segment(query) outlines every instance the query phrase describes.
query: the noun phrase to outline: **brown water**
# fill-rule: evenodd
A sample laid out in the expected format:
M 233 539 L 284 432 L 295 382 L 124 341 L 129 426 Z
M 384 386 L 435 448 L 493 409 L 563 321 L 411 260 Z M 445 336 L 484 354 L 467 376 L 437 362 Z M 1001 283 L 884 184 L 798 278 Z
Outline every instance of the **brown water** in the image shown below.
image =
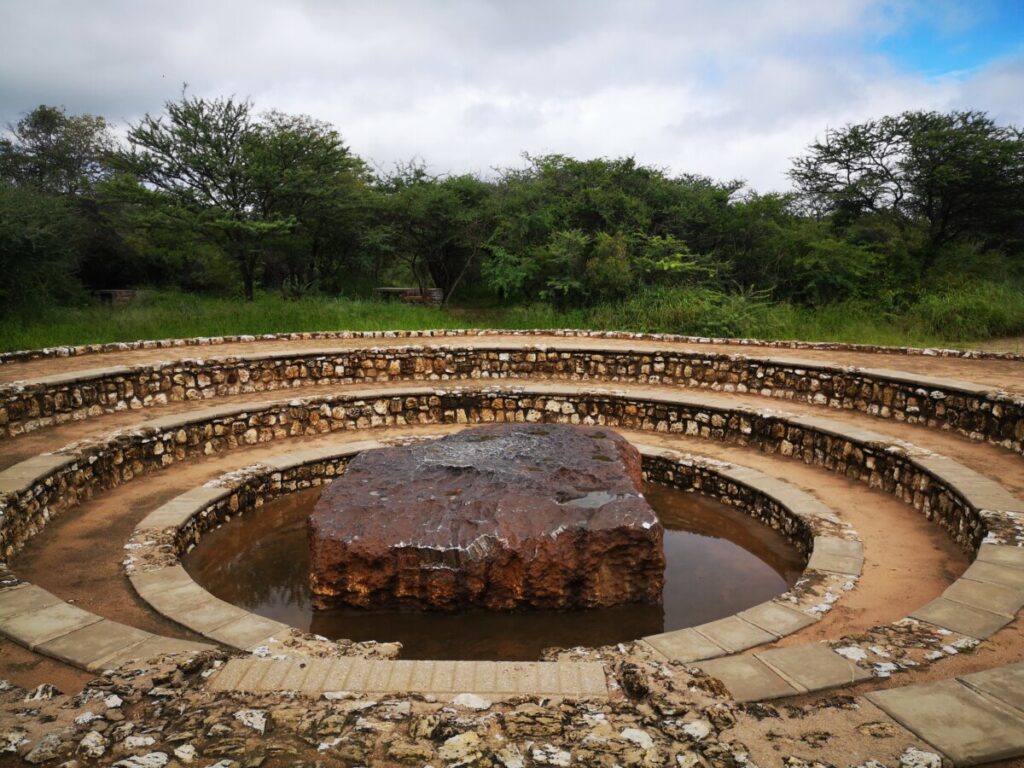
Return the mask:
M 531 660 L 549 646 L 606 645 L 711 621 L 755 605 L 789 589 L 804 567 L 799 555 L 784 537 L 728 506 L 704 497 L 649 483 L 643 491 L 665 528 L 666 578 L 662 604 L 573 611 L 488 612 L 472 611 L 457 613 L 345 610 L 316 611 L 312 608 L 308 580 L 309 558 L 305 524 L 321 489 L 314 489 L 279 498 L 207 534 L 183 563 L 196 581 L 220 598 L 254 612 L 333 639 L 401 641 L 403 658 Z

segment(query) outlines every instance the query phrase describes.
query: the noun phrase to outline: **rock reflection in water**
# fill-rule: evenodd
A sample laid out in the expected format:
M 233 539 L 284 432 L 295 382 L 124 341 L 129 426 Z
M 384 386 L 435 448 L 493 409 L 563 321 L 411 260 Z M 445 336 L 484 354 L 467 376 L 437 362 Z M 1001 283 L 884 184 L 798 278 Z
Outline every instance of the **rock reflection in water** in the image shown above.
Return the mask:
M 456 613 L 339 610 L 313 611 L 309 586 L 309 556 L 305 523 L 321 489 L 296 493 L 271 502 L 207 534 L 183 563 L 195 579 L 217 597 L 265 616 L 329 637 L 403 642 L 402 658 L 537 659 L 543 647 L 609 644 L 718 619 L 780 594 L 793 584 L 804 566 L 798 554 L 782 536 L 724 504 L 650 483 L 643 491 L 664 525 L 666 568 L 663 605 L 631 605 L 584 611 L 470 612 Z

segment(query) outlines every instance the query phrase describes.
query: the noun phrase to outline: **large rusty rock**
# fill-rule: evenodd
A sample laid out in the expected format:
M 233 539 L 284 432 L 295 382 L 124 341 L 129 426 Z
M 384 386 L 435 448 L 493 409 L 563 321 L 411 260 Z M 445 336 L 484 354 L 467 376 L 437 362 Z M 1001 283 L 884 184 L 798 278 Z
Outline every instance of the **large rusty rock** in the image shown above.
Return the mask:
M 641 459 L 635 448 L 608 428 L 501 424 L 470 429 L 429 442 L 364 452 L 323 492 L 308 522 L 311 551 L 311 586 L 317 606 L 404 607 L 452 610 L 466 605 L 493 609 L 598 607 L 628 602 L 660 602 L 664 575 L 663 529 L 641 494 Z

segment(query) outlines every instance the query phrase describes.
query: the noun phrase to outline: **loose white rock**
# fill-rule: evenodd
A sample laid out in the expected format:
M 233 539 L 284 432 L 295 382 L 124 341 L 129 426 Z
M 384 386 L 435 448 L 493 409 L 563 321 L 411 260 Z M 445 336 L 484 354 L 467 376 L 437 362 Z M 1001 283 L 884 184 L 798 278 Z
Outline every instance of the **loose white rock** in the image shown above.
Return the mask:
M 542 765 L 549 765 L 558 768 L 564 768 L 570 765 L 571 761 L 571 754 L 567 751 L 561 750 L 550 744 L 547 744 L 541 747 L 534 747 L 532 751 L 532 757 L 535 762 Z
M 695 720 L 684 725 L 682 729 L 685 734 L 696 741 L 700 741 L 709 735 L 712 729 L 710 723 L 705 720 Z
M 265 731 L 267 720 L 267 712 L 264 710 L 250 709 L 243 709 L 234 713 L 234 718 L 246 726 L 256 731 L 262 735 Z
M 482 757 L 481 744 L 481 738 L 474 732 L 464 732 L 447 739 L 438 751 L 438 757 L 452 767 L 469 765 Z
M 498 760 L 504 768 L 525 768 L 525 760 L 522 754 L 515 745 L 510 745 L 499 750 L 496 755 Z
M 626 728 L 621 731 L 620 736 L 626 740 L 636 744 L 644 749 L 648 749 L 653 746 L 653 738 L 643 730 L 632 728 Z
M 938 754 L 924 751 L 910 746 L 900 757 L 900 763 L 903 768 L 942 768 L 942 759 Z
M 96 731 L 89 731 L 82 739 L 79 744 L 77 751 L 87 757 L 95 759 L 102 757 L 106 750 L 106 741 L 102 734 Z
M 113 768 L 162 768 L 168 763 L 169 759 L 168 754 L 161 752 L 152 752 L 144 755 L 132 756 L 113 763 Z
M 458 706 L 474 710 L 482 711 L 489 709 L 492 705 L 491 701 L 472 693 L 462 693 L 453 698 L 453 703 Z
M 846 646 L 844 647 L 836 648 L 835 652 L 848 659 L 854 661 L 858 661 L 866 659 L 867 655 L 866 651 L 856 646 Z
M 195 759 L 197 755 L 197 749 L 191 744 L 185 744 L 175 748 L 174 753 L 175 757 L 183 763 L 188 764 L 192 763 Z

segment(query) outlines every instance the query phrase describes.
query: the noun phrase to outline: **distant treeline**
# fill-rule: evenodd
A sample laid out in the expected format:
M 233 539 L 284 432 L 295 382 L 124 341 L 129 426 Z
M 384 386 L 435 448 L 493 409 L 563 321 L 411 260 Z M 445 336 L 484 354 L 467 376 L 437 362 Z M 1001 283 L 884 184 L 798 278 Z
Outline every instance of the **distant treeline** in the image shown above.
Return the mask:
M 933 289 L 980 281 L 1017 282 L 1024 273 L 1024 136 L 1019 128 L 999 125 L 982 112 L 911 112 L 827 131 L 791 163 L 792 193 L 758 194 L 739 180 L 722 181 L 638 164 L 631 158 L 580 160 L 561 155 L 525 156 L 521 167 L 496 171 L 493 176 L 433 175 L 418 161 L 379 172 L 350 151 L 335 127 L 307 116 L 256 111 L 250 102 L 229 98 L 207 100 L 185 94 L 158 115 L 144 117 L 119 141 L 104 118 L 42 105 L 11 126 L 0 143 L 0 315 L 83 302 L 91 289 L 150 286 L 252 298 L 258 289 L 287 295 L 366 296 L 373 285 L 403 283 L 438 287 L 445 297 L 478 304 L 543 302 L 562 310 L 628 299 L 644 289 L 705 288 L 716 295 L 741 294 L 810 306 L 861 299 L 897 306 Z

